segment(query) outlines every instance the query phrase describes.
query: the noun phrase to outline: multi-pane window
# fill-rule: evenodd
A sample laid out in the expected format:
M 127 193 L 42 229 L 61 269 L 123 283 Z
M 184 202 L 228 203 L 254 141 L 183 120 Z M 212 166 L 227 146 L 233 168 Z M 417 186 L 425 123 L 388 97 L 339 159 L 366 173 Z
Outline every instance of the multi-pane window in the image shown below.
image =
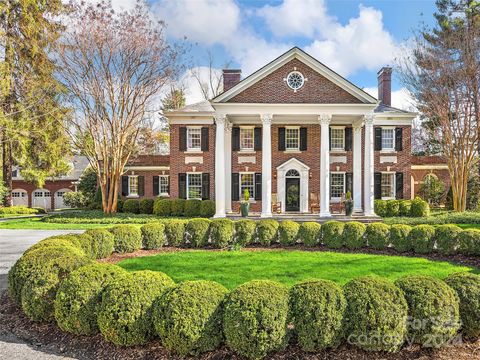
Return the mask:
M 187 128 L 187 149 L 189 150 L 200 151 L 201 149 L 201 128 Z
M 240 196 L 242 199 L 244 198 L 245 190 L 248 190 L 250 198 L 254 198 L 255 197 L 254 192 L 255 188 L 254 183 L 254 174 L 252 173 L 241 173 L 240 176 Z
M 137 196 L 138 194 L 138 176 L 130 176 L 128 177 L 129 191 L 129 196 Z
M 340 199 L 343 195 L 345 192 L 345 174 L 343 173 L 331 173 L 330 176 L 330 195 L 331 199 Z
M 195 174 L 197 173 L 191 173 L 187 174 L 187 198 L 190 199 L 201 199 L 202 197 L 202 175 L 201 173 Z
M 240 150 L 254 150 L 254 128 L 242 128 L 244 127 L 240 128 Z
M 381 195 L 382 199 L 394 199 L 395 197 L 395 180 L 394 173 L 382 173 L 381 176 Z
M 12 192 L 12 197 L 15 198 L 25 197 L 26 195 L 26 193 L 24 192 Z
M 169 176 L 165 175 L 160 175 L 159 178 L 159 194 L 162 195 L 168 195 L 169 193 Z
M 394 129 L 392 128 L 382 128 L 382 150 L 393 150 L 395 149 L 394 144 Z
M 344 150 L 345 146 L 344 135 L 344 128 L 331 128 L 331 140 L 330 138 L 331 144 L 331 149 L 334 150 Z
M 299 150 L 299 146 L 300 142 L 299 137 L 299 128 L 286 128 L 285 131 L 285 140 L 286 150 Z
M 65 193 L 65 191 L 59 191 L 56 193 L 57 197 L 63 197 Z

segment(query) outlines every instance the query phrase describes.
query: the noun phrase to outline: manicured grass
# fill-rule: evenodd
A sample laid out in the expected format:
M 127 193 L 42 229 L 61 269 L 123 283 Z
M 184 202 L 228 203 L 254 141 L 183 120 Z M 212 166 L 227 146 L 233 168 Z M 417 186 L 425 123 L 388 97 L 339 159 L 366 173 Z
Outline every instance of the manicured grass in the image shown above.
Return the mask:
M 83 230 L 95 228 L 105 228 L 109 225 L 101 224 L 63 224 L 51 223 L 43 222 L 41 218 L 29 218 L 27 219 L 19 219 L 3 221 L 0 221 L 0 229 L 27 229 L 50 230 Z
M 330 252 L 293 251 L 285 250 L 253 251 L 246 249 L 241 251 L 215 251 L 193 250 L 170 253 L 163 253 L 153 256 L 133 258 L 122 261 L 118 265 L 130 271 L 143 270 L 149 270 L 162 271 L 171 277 L 176 282 L 188 280 L 211 280 L 216 281 L 231 289 L 247 281 L 255 279 L 268 279 L 278 281 L 287 285 L 291 285 L 302 280 L 314 278 L 328 279 L 343 284 L 355 277 L 369 275 L 381 276 L 394 280 L 406 274 L 430 275 L 439 278 L 444 278 L 451 273 L 465 271 L 477 271 L 477 269 L 454 265 L 447 262 L 436 262 L 421 258 L 360 254 L 350 254 Z

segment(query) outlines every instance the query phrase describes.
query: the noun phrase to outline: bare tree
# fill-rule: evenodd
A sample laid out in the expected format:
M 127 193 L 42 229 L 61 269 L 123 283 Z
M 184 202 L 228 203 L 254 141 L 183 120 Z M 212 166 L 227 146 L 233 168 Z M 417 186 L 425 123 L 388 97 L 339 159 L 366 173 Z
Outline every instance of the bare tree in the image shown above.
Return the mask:
M 207 52 L 207 57 L 208 65 L 206 70 L 207 72 L 205 76 L 201 70 L 199 70 L 203 67 L 197 67 L 191 70 L 191 74 L 198 84 L 198 85 L 205 100 L 209 100 L 214 98 L 218 95 L 223 91 L 223 75 L 222 71 L 215 67 L 216 62 L 213 54 L 209 49 Z M 223 65 L 223 68 L 229 68 L 231 62 L 228 62 Z
M 180 70 L 179 59 L 182 52 L 181 48 L 169 44 L 166 39 L 163 22 L 153 22 L 144 3 L 139 1 L 133 10 L 119 13 L 115 13 L 110 2 L 104 1 L 97 5 L 79 4 L 72 4 L 74 11 L 70 18 L 72 24 L 61 45 L 59 60 L 62 68 L 60 76 L 69 92 L 71 102 L 76 111 L 71 120 L 71 132 L 74 143 L 88 158 L 91 165 L 97 172 L 102 195 L 102 205 L 105 213 L 115 213 L 117 209 L 117 198 L 119 190 L 119 181 L 130 156 L 137 151 L 137 141 L 140 131 L 147 123 L 149 112 L 154 112 L 154 104 L 159 93 L 166 84 L 170 83 Z

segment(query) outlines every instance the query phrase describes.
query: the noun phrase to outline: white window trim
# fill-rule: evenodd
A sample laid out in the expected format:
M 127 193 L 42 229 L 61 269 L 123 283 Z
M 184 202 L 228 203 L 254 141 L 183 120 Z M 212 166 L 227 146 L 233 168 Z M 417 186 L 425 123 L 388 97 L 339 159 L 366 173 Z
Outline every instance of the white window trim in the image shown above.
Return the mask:
M 343 176 L 343 192 L 341 193 L 345 194 L 346 192 L 346 172 L 340 171 L 332 171 L 331 170 L 330 175 L 335 174 L 342 174 Z M 330 202 L 334 203 L 338 203 L 341 201 L 341 197 L 332 197 L 331 194 L 332 193 L 331 190 L 332 185 L 331 182 L 331 175 L 330 177 L 330 185 L 329 183 L 330 189 Z
M 187 172 L 186 175 L 186 199 L 188 200 L 192 199 L 193 200 L 202 200 L 202 187 L 203 185 L 202 172 Z M 190 198 L 189 195 L 189 177 L 190 175 L 194 175 L 196 174 L 200 175 L 201 182 L 200 185 L 201 189 L 200 190 L 200 198 Z
M 202 127 L 200 126 L 189 126 L 187 127 L 186 140 L 187 144 L 186 152 L 191 153 L 203 153 L 202 148 L 202 136 L 201 131 Z M 188 138 L 189 140 L 189 131 L 193 129 L 196 129 L 194 130 L 200 129 L 200 146 L 197 148 L 190 148 Z
M 130 198 L 137 198 L 139 197 L 138 190 L 138 175 L 128 175 L 128 192 L 127 197 Z M 131 193 L 130 184 L 130 178 L 137 178 L 137 193 L 135 194 Z
M 341 148 L 331 148 L 331 152 L 345 152 L 345 130 L 346 126 L 332 126 L 329 128 L 334 129 L 342 129 L 343 131 L 343 147 Z M 328 140 L 331 142 L 331 139 Z
M 297 153 L 301 152 L 300 149 L 300 126 L 285 126 L 285 152 L 293 152 Z M 287 129 L 294 129 L 298 130 L 298 134 L 297 138 L 298 140 L 298 147 L 294 148 L 288 148 L 287 145 Z
M 392 197 L 381 197 L 381 200 L 395 200 L 396 198 L 396 175 L 395 177 L 396 172 L 392 171 L 385 171 L 381 172 L 382 176 L 384 174 L 392 174 L 393 176 L 393 192 L 394 196 Z M 382 185 L 381 186 L 382 188 Z
M 255 126 L 240 126 L 240 131 L 239 135 L 240 139 L 239 138 L 240 144 L 240 149 L 239 151 L 243 153 L 255 153 L 255 130 L 254 132 Z M 242 142 L 241 135 L 242 129 L 253 129 L 253 144 L 252 148 L 242 148 Z
M 383 126 L 381 127 L 382 131 L 382 138 L 381 145 L 382 147 L 381 152 L 384 153 L 396 153 L 395 146 L 395 126 Z M 383 130 L 393 130 L 393 143 L 392 141 L 393 147 L 391 148 L 383 148 Z
M 239 172 L 239 196 L 240 200 L 243 200 L 242 186 L 241 181 L 241 176 L 244 174 L 252 174 L 253 180 L 253 191 L 254 192 L 250 193 L 250 197 L 249 202 L 251 203 L 255 203 L 255 172 Z
M 159 187 L 158 191 L 159 195 L 157 196 L 164 197 L 168 197 L 171 195 L 168 193 L 162 193 L 161 190 L 161 180 L 160 180 L 162 177 L 167 178 L 167 183 L 169 186 L 170 182 L 169 175 L 160 174 L 159 177 Z

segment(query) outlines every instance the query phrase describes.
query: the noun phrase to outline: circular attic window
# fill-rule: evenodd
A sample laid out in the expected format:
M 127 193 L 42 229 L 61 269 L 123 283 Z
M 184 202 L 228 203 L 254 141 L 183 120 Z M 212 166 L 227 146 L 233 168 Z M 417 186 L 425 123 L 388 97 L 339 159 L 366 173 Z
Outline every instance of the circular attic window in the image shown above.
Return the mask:
M 297 90 L 301 88 L 304 84 L 305 80 L 303 74 L 298 71 L 293 71 L 288 74 L 288 75 L 286 79 L 287 85 L 292 89 L 296 91 Z

